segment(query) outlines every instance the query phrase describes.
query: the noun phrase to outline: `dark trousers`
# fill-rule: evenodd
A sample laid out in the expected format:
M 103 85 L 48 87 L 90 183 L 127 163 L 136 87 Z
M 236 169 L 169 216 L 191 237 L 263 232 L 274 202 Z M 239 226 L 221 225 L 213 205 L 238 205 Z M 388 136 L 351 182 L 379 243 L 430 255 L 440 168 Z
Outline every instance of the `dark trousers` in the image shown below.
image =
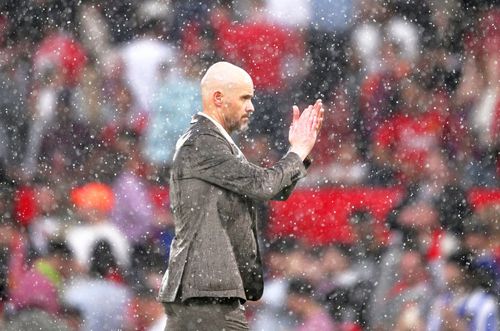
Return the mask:
M 164 303 L 167 319 L 165 331 L 231 331 L 250 330 L 244 314 L 244 309 L 238 299 L 195 298 L 191 298 L 182 303 Z

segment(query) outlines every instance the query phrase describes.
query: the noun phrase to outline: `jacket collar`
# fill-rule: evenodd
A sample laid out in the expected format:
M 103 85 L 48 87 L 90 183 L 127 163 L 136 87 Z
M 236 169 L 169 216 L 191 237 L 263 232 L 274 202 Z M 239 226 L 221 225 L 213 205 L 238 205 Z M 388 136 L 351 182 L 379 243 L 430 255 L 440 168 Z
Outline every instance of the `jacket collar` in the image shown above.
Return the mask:
M 236 152 L 237 156 L 243 156 L 243 154 L 232 138 L 228 133 L 223 127 L 223 126 L 214 119 L 205 113 L 199 112 L 193 117 L 192 123 L 202 118 L 208 119 L 216 128 L 219 133 L 225 138 Z

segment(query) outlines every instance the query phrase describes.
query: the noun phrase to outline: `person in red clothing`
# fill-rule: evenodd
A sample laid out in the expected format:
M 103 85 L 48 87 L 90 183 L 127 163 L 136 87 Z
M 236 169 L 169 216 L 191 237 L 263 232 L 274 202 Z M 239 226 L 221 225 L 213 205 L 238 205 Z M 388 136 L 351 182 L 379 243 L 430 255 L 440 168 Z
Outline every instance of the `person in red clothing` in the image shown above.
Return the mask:
M 398 179 L 404 182 L 414 182 L 419 180 L 425 166 L 432 151 L 439 150 L 443 140 L 446 121 L 445 111 L 446 107 L 446 99 L 436 95 L 430 96 L 417 81 L 408 81 L 401 87 L 402 95 L 401 110 L 380 126 L 374 133 L 373 137 L 372 150 L 375 162 L 384 167 L 391 166 Z
M 252 0 L 250 12 L 246 21 L 239 23 L 232 22 L 229 18 L 220 11 L 212 17 L 212 23 L 215 33 L 215 49 L 218 50 L 219 56 L 226 60 L 239 65 L 248 72 L 254 81 L 256 93 L 256 108 L 261 110 L 255 117 L 253 121 L 255 125 L 250 127 L 250 136 L 263 134 L 269 138 L 270 149 L 279 151 L 283 151 L 286 147 L 287 109 L 281 109 L 281 101 L 278 95 L 289 88 L 292 82 L 297 81 L 300 74 L 296 73 L 296 77 L 291 74 L 286 77 L 285 71 L 294 61 L 289 58 L 302 59 L 304 52 L 304 43 L 298 31 L 287 30 L 269 21 L 265 14 L 264 0 Z
M 371 139 L 373 132 L 393 114 L 397 109 L 398 87 L 402 80 L 410 75 L 410 64 L 408 60 L 400 56 L 397 45 L 386 38 L 381 47 L 381 55 L 384 60 L 379 70 L 368 73 L 364 79 L 360 82 L 359 99 L 359 115 L 362 122 L 361 130 L 367 139 Z
M 265 12 L 264 1 L 258 0 L 253 0 L 247 20 L 240 23 L 231 22 L 229 18 L 220 16 L 213 19 L 212 23 L 217 37 L 215 41 L 219 54 L 228 60 L 241 65 L 254 79 L 256 90 L 270 93 L 282 90 L 286 87 L 287 82 L 282 75 L 287 55 L 303 56 L 304 46 L 298 32 L 288 30 L 268 20 Z
M 342 84 L 332 91 L 328 101 L 325 104 L 328 110 L 329 116 L 326 117 L 324 126 L 328 128 L 320 133 L 317 143 L 317 148 L 311 155 L 314 161 L 308 171 L 308 177 L 302 181 L 302 185 L 314 187 L 320 185 L 357 185 L 363 182 L 366 178 L 368 169 L 363 163 L 359 149 L 358 131 L 356 129 L 354 103 L 351 96 L 348 93 L 345 84 Z
M 82 45 L 69 34 L 54 29 L 46 34 L 47 35 L 41 42 L 37 49 L 33 60 L 35 72 L 42 73 L 55 67 L 61 73 L 64 86 L 69 87 L 75 86 L 83 73 L 84 66 L 87 60 L 87 55 Z

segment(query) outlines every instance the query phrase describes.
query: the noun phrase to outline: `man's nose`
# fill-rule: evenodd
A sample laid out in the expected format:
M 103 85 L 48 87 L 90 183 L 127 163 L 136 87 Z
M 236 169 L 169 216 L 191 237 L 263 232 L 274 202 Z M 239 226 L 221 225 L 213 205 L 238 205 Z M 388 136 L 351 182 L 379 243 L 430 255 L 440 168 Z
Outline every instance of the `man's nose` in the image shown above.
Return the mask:
M 252 102 L 251 101 L 247 107 L 246 111 L 247 113 L 251 113 L 254 112 L 254 107 Z

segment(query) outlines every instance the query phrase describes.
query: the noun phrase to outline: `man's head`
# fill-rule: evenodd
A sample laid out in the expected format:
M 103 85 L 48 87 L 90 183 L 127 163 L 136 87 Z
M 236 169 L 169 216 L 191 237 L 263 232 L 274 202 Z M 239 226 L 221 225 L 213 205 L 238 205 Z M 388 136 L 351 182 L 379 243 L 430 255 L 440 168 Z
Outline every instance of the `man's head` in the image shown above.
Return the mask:
M 234 131 L 244 131 L 248 128 L 249 118 L 250 114 L 255 110 L 251 100 L 254 94 L 254 87 L 253 82 L 249 74 L 241 68 L 227 62 L 217 62 L 208 69 L 201 81 L 201 88 L 203 107 L 203 111 L 215 119 L 230 133 Z
M 299 315 L 303 317 L 311 308 L 318 305 L 314 298 L 314 288 L 312 284 L 307 280 L 302 278 L 296 278 L 298 279 L 293 279 L 289 282 L 287 302 L 287 307 L 294 313 Z
M 490 245 L 490 236 L 492 231 L 489 224 L 485 223 L 480 219 L 476 217 L 471 217 L 464 223 L 463 234 L 464 235 L 463 240 L 465 247 L 473 253 L 478 255 L 483 254 L 487 251 Z
M 66 278 L 71 276 L 74 271 L 74 267 L 73 253 L 68 246 L 66 242 L 56 238 L 49 240 L 47 251 L 47 255 L 45 258 L 60 275 Z
M 399 274 L 400 272 L 402 282 L 410 286 L 415 286 L 423 281 L 426 277 L 426 267 L 423 256 L 420 252 L 413 250 L 408 250 L 403 252 L 400 262 L 399 267 Z
M 444 279 L 446 286 L 452 290 L 455 290 L 460 287 L 466 287 L 471 284 L 466 284 L 471 280 L 470 274 L 472 269 L 473 257 L 472 253 L 468 251 L 464 250 L 459 250 L 453 254 L 448 257 L 444 264 L 443 269 L 443 273 Z

